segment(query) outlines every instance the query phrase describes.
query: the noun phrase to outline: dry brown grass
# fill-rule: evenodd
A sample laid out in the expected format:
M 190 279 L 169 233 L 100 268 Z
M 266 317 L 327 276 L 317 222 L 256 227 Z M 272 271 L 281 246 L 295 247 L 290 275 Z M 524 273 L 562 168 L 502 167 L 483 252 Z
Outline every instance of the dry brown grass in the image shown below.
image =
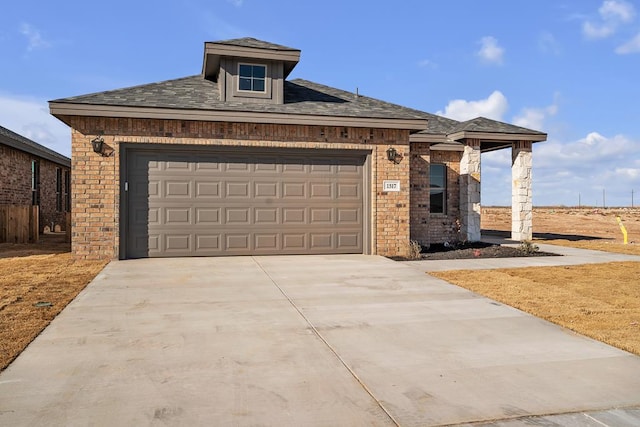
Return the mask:
M 558 267 L 540 267 L 475 271 L 451 271 L 430 273 L 445 280 L 580 333 L 630 352 L 640 355 L 640 263 L 636 262 L 613 263 Z
M 64 244 L 64 238 L 53 235 L 45 236 L 39 244 L 31 245 L 22 245 L 0 244 L 0 371 L 4 369 L 102 269 L 107 263 L 103 261 L 78 261 L 72 259 L 68 242 Z M 47 303 L 41 306 L 35 305 L 39 303 Z

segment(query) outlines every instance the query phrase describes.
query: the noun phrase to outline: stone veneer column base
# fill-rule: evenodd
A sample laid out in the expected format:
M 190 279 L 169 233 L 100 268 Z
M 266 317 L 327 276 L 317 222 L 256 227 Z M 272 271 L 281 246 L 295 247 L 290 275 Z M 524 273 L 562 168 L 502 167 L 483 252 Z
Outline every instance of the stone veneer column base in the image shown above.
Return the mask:
M 481 207 L 480 201 L 481 197 L 480 181 L 481 159 L 480 141 L 476 139 L 470 139 L 465 141 L 464 151 L 462 157 L 460 165 L 460 201 L 461 231 L 468 241 L 481 241 L 481 227 L 480 223 Z
M 512 153 L 512 240 L 521 241 L 531 240 L 533 236 L 532 223 L 532 186 L 531 182 L 532 158 L 532 143 L 528 141 L 521 141 L 513 144 Z

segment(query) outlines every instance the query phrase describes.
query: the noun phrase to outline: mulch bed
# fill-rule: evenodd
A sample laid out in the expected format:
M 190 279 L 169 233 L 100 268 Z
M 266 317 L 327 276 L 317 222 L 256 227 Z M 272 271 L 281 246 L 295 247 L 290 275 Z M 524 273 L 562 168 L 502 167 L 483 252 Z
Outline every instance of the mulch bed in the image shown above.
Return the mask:
M 534 257 L 543 256 L 559 256 L 556 254 L 540 251 L 524 250 L 519 247 L 510 247 L 494 244 L 482 242 L 463 242 L 465 243 L 447 244 L 434 244 L 429 247 L 422 250 L 420 260 L 448 260 L 463 259 L 488 258 Z M 389 257 L 398 261 L 406 261 L 406 258 L 398 257 Z

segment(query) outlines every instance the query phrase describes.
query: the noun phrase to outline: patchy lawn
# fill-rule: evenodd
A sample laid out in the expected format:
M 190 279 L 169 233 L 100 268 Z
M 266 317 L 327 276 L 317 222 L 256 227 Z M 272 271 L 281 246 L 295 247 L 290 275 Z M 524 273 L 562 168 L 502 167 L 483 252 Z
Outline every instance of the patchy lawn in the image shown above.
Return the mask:
M 15 358 L 106 265 L 105 261 L 77 261 L 72 259 L 69 244 L 64 242 L 64 236 L 44 235 L 39 244 L 22 245 L 0 244 L 0 371 L 7 367 Z
M 555 267 L 541 267 L 472 271 L 467 270 L 457 271 L 434 272 L 430 274 L 480 294 L 514 307 L 587 336 L 636 354 L 640 356 L 640 262 L 620 262 L 613 263 Z

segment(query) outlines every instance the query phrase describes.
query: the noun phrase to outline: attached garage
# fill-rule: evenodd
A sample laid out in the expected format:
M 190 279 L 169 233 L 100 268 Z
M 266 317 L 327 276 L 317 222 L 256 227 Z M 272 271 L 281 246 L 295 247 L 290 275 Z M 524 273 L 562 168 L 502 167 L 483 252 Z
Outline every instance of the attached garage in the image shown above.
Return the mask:
M 152 145 L 133 144 L 126 147 L 122 156 L 123 188 L 121 204 L 124 208 L 121 226 L 122 258 L 239 255 L 364 253 L 369 251 L 367 232 L 368 212 L 367 151 L 345 150 L 314 150 L 225 148 L 171 147 Z

